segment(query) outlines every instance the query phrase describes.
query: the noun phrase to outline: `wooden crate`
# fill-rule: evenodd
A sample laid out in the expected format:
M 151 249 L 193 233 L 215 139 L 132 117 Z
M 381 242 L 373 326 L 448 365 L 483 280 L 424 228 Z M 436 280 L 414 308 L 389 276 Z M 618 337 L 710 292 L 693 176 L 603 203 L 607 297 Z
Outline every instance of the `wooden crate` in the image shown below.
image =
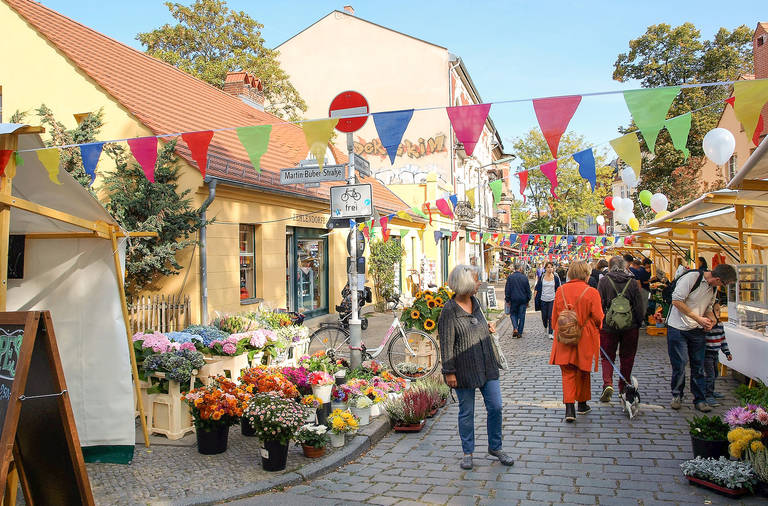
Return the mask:
M 662 327 L 648 326 L 647 328 L 646 326 L 646 331 L 649 336 L 666 336 L 667 334 L 667 329 L 666 327 Z
M 148 402 L 145 406 L 147 418 L 147 426 L 150 434 L 159 434 L 164 435 L 171 440 L 178 440 L 188 433 L 195 431 L 189 407 L 182 399 L 179 382 L 169 379 L 168 394 L 147 394 Z M 149 376 L 150 384 L 155 384 L 165 377 L 164 373 L 154 373 Z M 194 375 L 190 381 L 190 390 L 193 386 Z
M 225 376 L 236 382 L 241 374 L 241 370 L 250 367 L 248 360 L 247 353 L 228 357 L 216 356 L 205 357 L 206 365 L 201 368 L 196 377 L 201 380 L 204 384 L 210 384 L 215 376 Z

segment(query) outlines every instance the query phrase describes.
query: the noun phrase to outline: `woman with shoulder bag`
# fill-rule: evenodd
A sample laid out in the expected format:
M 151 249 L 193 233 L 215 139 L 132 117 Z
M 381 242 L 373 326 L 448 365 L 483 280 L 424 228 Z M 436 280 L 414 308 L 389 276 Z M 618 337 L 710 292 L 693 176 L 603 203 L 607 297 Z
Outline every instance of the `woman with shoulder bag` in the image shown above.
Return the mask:
M 568 271 L 569 280 L 556 291 L 552 320 L 555 334 L 549 364 L 561 366 L 562 378 L 563 400 L 566 406 L 565 422 L 575 422 L 577 412 L 574 405 L 578 401 L 578 414 L 586 414 L 592 410 L 586 402 L 591 399 L 590 373 L 594 362 L 594 371 L 598 371 L 599 353 L 599 332 L 604 316 L 600 297 L 597 290 L 589 286 L 586 282 L 590 274 L 590 268 L 584 260 L 572 263 Z
M 456 390 L 459 402 L 458 427 L 464 456 L 460 464 L 461 469 L 473 469 L 472 456 L 475 444 L 474 431 L 474 413 L 476 389 L 480 390 L 484 400 L 487 414 L 488 454 L 497 459 L 504 465 L 513 465 L 514 460 L 502 451 L 502 401 L 499 380 L 499 365 L 494 354 L 491 332 L 495 332 L 495 327 L 486 321 L 479 303 L 475 295 L 480 284 L 477 267 L 468 265 L 457 265 L 448 276 L 448 285 L 456 294 L 446 302 L 438 320 L 438 331 L 440 343 L 442 370 L 447 385 Z
M 560 277 L 554 271 L 554 266 L 552 262 L 545 263 L 545 270 L 539 278 L 535 288 L 535 297 L 534 295 L 535 310 L 541 311 L 542 321 L 549 338 L 553 339 L 552 315 L 552 311 L 554 303 L 556 290 L 561 286 Z

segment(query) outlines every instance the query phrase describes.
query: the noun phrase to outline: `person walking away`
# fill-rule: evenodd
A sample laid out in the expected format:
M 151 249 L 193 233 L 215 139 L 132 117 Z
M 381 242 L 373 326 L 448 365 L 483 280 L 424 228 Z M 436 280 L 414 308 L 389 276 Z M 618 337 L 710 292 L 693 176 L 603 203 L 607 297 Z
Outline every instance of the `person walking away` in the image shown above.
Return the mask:
M 534 298 L 535 310 L 541 311 L 542 323 L 550 339 L 553 339 L 552 314 L 556 290 L 560 287 L 561 283 L 560 278 L 554 272 L 554 264 L 548 261 L 545 265 L 545 271 L 538 280 L 534 292 Z
M 708 264 L 705 258 L 700 256 L 697 259 L 697 270 L 704 271 L 708 270 Z
M 568 273 L 569 281 L 561 286 L 556 292 L 552 318 L 555 334 L 549 364 L 561 366 L 563 398 L 566 408 L 565 421 L 570 423 L 575 421 L 577 411 L 580 415 L 588 413 L 592 410 L 587 403 L 591 398 L 590 373 L 594 361 L 594 371 L 597 371 L 599 348 L 599 330 L 604 316 L 598 291 L 586 283 L 591 270 L 585 261 L 575 261 L 570 267 Z M 567 344 L 560 341 L 565 339 L 565 332 L 559 334 L 560 327 L 568 323 L 575 315 L 581 336 L 575 344 Z M 578 411 L 574 408 L 578 401 Z
M 592 271 L 588 280 L 589 287 L 590 286 L 597 289 L 599 281 L 608 271 L 608 262 L 604 259 L 600 259 L 596 264 Z
M 630 379 L 638 346 L 639 327 L 643 319 L 641 293 L 635 280 L 626 270 L 626 265 L 623 257 L 615 256 L 610 259 L 608 273 L 599 281 L 598 290 L 601 300 L 601 306 L 605 316 L 600 333 L 600 345 L 607 357 L 601 354 L 603 387 L 600 402 L 609 402 L 613 394 L 613 368 L 618 350 L 621 376 Z M 619 380 L 619 392 L 623 393 L 626 385 L 624 379 Z
M 472 457 L 475 445 L 474 422 L 475 389 L 479 389 L 483 397 L 487 415 L 488 454 L 497 459 L 504 465 L 514 465 L 513 459 L 502 451 L 502 401 L 499 380 L 499 365 L 496 361 L 492 346 L 490 332 L 495 332 L 494 326 L 486 321 L 479 303 L 475 295 L 480 285 L 478 268 L 470 265 L 458 265 L 449 273 L 448 286 L 456 293 L 445 305 L 438 320 L 438 330 L 442 363 L 442 371 L 447 385 L 456 390 L 459 402 L 458 425 L 463 454 L 460 465 L 461 469 L 473 469 Z
M 668 352 L 672 369 L 671 385 L 672 397 L 671 408 L 676 410 L 681 408 L 685 385 L 685 366 L 690 361 L 691 383 L 691 391 L 694 397 L 693 402 L 696 409 L 702 412 L 708 412 L 712 409 L 706 402 L 706 385 L 703 366 L 706 348 L 705 333 L 711 330 L 717 322 L 713 309 L 716 288 L 734 283 L 737 278 L 735 269 L 727 264 L 720 264 L 712 271 L 687 271 L 674 282 L 674 289 L 672 293 L 672 306 L 668 320 Z
M 531 293 L 530 282 L 523 272 L 524 265 L 518 261 L 515 265 L 515 271 L 507 279 L 505 287 L 505 300 L 510 306 L 510 316 L 513 328 L 513 337 L 521 338 L 523 333 L 524 328 L 526 311 L 531 298 Z
M 724 395 L 715 391 L 715 381 L 718 375 L 717 367 L 719 363 L 719 353 L 721 350 L 729 362 L 733 359 L 728 346 L 724 332 L 723 324 L 718 321 L 709 332 L 706 333 L 706 347 L 704 363 L 704 372 L 706 377 L 705 398 L 708 405 L 715 408 L 721 404 L 716 400 Z M 719 303 L 715 302 L 712 313 L 716 316 L 720 314 L 720 308 Z

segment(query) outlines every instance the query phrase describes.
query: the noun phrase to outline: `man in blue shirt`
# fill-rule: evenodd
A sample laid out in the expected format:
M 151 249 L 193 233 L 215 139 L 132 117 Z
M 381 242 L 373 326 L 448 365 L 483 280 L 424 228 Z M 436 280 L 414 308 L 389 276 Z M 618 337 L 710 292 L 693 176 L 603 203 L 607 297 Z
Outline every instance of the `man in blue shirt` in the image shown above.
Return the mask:
M 509 304 L 510 310 L 510 316 L 513 328 L 513 336 L 518 338 L 522 337 L 525 321 L 525 317 L 527 308 L 532 296 L 530 284 L 528 278 L 523 272 L 523 265 L 520 261 L 515 264 L 515 272 L 508 276 L 505 287 L 505 301 Z

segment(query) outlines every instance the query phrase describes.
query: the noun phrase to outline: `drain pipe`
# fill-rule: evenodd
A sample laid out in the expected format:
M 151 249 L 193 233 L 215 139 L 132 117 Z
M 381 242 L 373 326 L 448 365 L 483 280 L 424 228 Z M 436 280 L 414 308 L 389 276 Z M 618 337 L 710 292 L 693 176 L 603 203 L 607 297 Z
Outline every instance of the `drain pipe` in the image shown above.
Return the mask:
M 201 221 L 202 225 L 199 232 L 200 242 L 200 276 L 201 280 L 200 284 L 201 290 L 201 325 L 208 325 L 208 305 L 207 282 L 207 241 L 206 224 L 207 218 L 206 214 L 207 209 L 215 197 L 217 180 L 209 180 L 209 193 L 208 197 L 204 202 L 201 208 Z

